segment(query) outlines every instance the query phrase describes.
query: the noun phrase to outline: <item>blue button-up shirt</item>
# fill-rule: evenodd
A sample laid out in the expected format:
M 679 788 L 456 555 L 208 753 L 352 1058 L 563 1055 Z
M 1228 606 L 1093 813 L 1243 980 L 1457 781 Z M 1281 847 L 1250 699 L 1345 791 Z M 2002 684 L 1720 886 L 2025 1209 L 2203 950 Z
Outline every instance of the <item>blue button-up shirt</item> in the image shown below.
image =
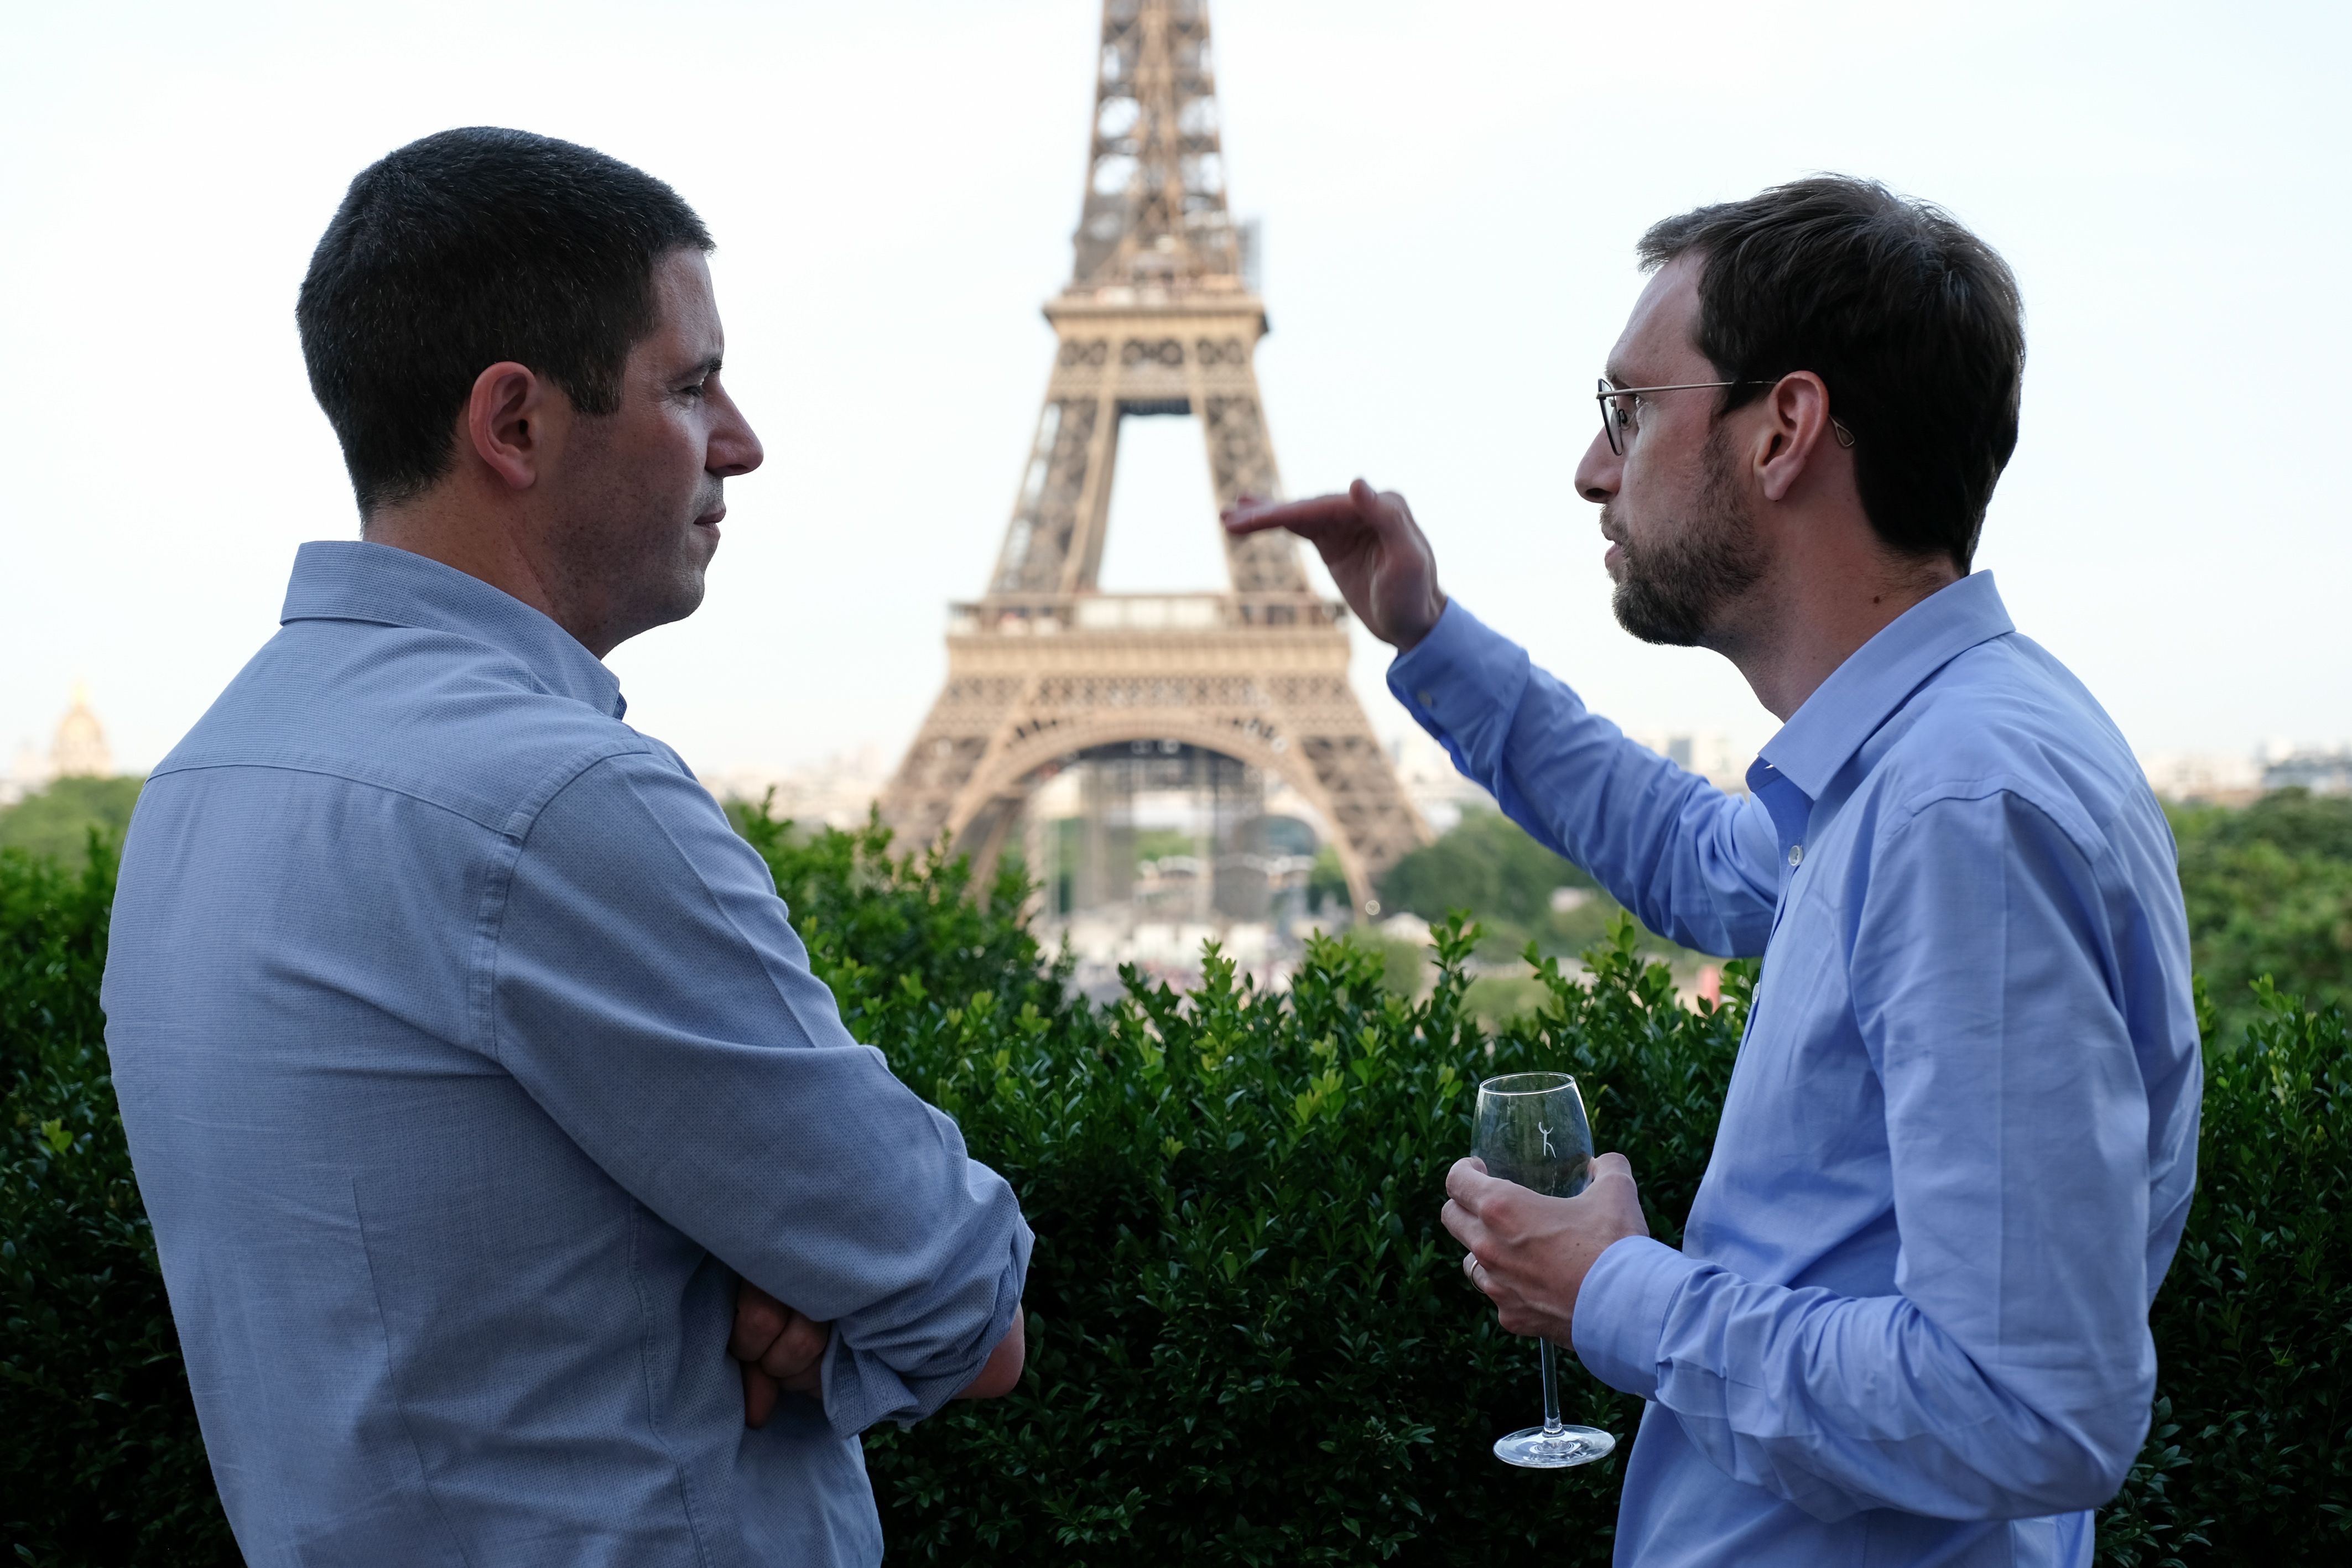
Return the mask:
M 2119 1486 L 2146 1433 L 2156 1368 L 2146 1314 L 2179 1238 L 2190 1196 L 2201 1080 L 2182 902 L 2168 827 L 2119 732 L 2077 680 L 2011 626 L 1988 574 L 1978 573 L 1915 605 L 1835 670 L 1762 751 L 1745 798 L 1727 795 L 1633 743 L 1457 604 L 1391 672 L 1391 688 L 1514 820 L 1592 873 L 1655 931 L 1710 953 L 1764 956 L 1761 977 L 1713 1149 L 1679 1251 L 1643 1238 L 1615 1243 L 1587 1276 L 1575 1314 L 1575 1350 L 1597 1377 L 1649 1400 L 1625 1472 L 1616 1561 L 1659 1565 L 2084 1564 L 2090 1561 L 2090 1513 Z
M 873 1564 L 882 1550 L 857 1433 L 931 1412 L 977 1375 L 1020 1301 L 1031 1239 L 1005 1183 L 968 1158 L 958 1131 L 847 1034 L 760 861 L 672 752 L 625 726 L 615 677 L 547 617 L 473 578 L 419 556 L 361 542 L 303 546 L 277 634 L 150 779 L 124 849 L 103 997 L 115 1082 L 220 1496 L 248 1562 L 277 1565 Z M 792 1395 L 763 1430 L 746 1430 L 738 1368 L 725 1354 L 738 1274 L 835 1328 L 820 1402 Z

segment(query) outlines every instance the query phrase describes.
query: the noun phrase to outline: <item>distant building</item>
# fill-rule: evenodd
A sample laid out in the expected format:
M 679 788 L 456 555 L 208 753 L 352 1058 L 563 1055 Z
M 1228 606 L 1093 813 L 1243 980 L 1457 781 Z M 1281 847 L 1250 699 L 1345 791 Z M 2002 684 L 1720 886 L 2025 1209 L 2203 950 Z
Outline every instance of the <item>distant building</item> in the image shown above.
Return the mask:
M 2151 754 L 2142 763 L 2154 791 L 2165 800 L 2189 803 L 2242 806 L 2270 791 L 2296 788 L 2325 795 L 2352 794 L 2352 743 L 2322 747 L 2273 739 L 2252 755 L 2184 752 Z
M 86 688 L 77 683 L 70 706 L 55 730 L 46 758 L 28 743 L 21 745 L 8 777 L 0 782 L 0 804 L 11 804 L 62 778 L 79 777 L 111 778 L 116 767 L 101 724 L 89 705 Z
M 2153 790 L 2162 799 L 2185 803 L 2242 805 L 2259 796 L 2264 788 L 2262 765 L 2253 758 L 2241 754 L 2208 752 L 2170 752 L 2150 754 L 2141 763 Z
M 2301 787 L 2315 794 L 2332 795 L 2352 794 L 2352 746 L 2340 746 L 2335 749 L 2300 748 L 2266 758 L 2261 775 L 2261 788 L 2265 790 Z

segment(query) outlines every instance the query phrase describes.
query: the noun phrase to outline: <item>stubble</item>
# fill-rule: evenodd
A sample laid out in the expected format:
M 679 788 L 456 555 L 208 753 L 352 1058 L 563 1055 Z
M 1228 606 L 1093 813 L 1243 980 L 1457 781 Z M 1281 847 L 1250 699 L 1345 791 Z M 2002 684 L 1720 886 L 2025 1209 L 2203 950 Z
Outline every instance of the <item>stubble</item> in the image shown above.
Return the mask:
M 1729 445 L 1719 431 L 1707 441 L 1699 492 L 1680 527 L 1665 537 L 1639 545 L 1614 527 L 1605 507 L 1602 526 L 1620 545 L 1620 573 L 1612 597 L 1612 612 L 1625 631 L 1646 643 L 1675 646 L 1702 645 L 1725 606 L 1746 592 L 1763 574 L 1766 555 L 1742 505 Z

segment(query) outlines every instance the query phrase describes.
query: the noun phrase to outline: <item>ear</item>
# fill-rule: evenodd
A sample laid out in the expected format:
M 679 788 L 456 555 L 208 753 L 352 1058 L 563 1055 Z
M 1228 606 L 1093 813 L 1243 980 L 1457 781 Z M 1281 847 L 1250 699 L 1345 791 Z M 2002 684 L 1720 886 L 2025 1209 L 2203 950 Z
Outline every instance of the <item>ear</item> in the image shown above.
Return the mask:
M 509 489 L 520 490 L 533 486 L 551 451 L 550 416 L 557 414 L 556 403 L 564 402 L 555 389 L 525 365 L 503 361 L 484 370 L 474 383 L 465 412 L 465 435 L 473 453 Z
M 1767 395 L 1764 404 L 1765 422 L 1757 440 L 1758 481 L 1766 497 L 1776 502 L 1786 499 L 1804 476 L 1831 460 L 1832 423 L 1826 384 L 1811 371 L 1794 371 L 1781 378 Z

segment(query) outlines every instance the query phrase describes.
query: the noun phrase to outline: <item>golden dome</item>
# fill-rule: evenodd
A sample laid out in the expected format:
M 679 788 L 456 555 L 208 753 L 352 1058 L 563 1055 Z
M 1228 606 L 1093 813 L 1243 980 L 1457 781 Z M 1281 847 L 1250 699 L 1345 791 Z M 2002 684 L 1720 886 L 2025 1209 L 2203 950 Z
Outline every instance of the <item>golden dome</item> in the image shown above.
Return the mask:
M 112 758 L 100 724 L 88 704 L 86 689 L 77 685 L 71 707 L 59 722 L 51 746 L 51 772 L 54 777 L 90 776 L 111 777 L 114 772 Z

